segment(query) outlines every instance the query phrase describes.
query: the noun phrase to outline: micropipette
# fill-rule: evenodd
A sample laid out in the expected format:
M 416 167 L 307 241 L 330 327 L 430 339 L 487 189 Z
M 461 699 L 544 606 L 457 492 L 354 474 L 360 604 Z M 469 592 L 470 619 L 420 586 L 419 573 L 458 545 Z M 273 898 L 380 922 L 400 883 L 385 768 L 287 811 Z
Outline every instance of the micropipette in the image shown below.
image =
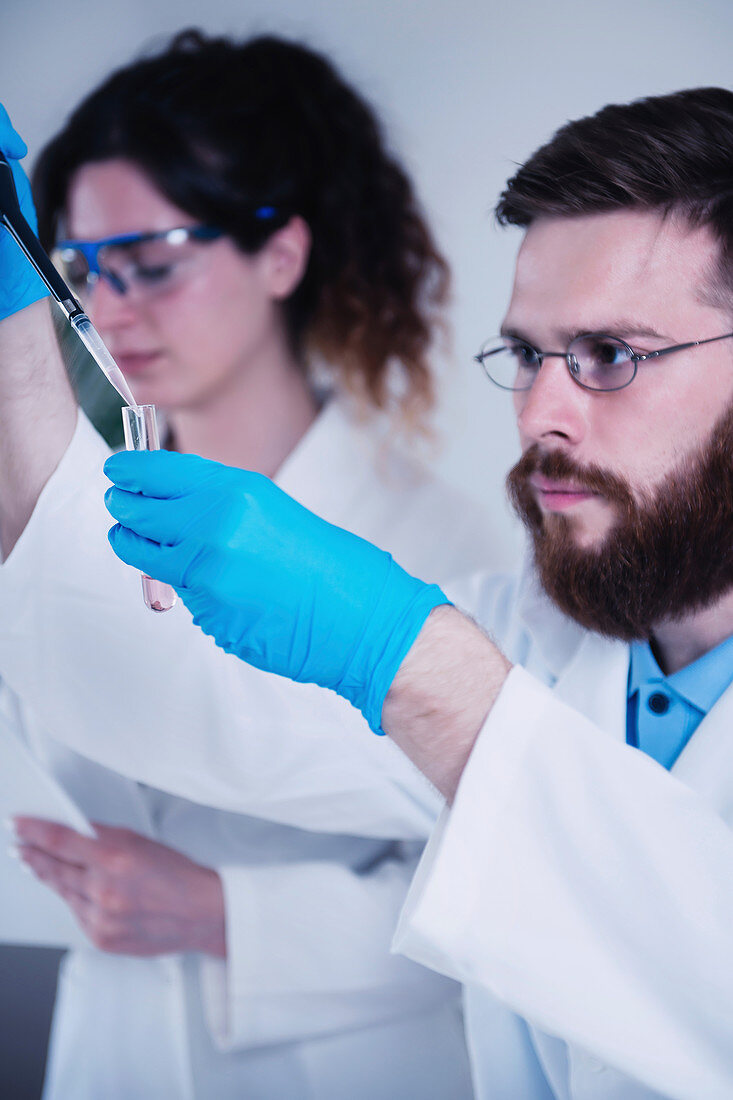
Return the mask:
M 44 250 L 21 211 L 10 164 L 0 151 L 0 221 L 20 247 L 35 270 L 65 313 L 72 327 L 108 380 L 129 406 L 123 409 L 123 420 L 127 449 L 158 449 L 157 429 L 154 406 L 138 406 L 122 372 L 91 322 Z M 143 575 L 142 580 L 144 601 L 149 608 L 156 611 L 168 611 L 176 602 L 176 592 L 168 585 Z M 145 433 L 129 436 L 128 417 L 133 425 L 145 422 Z
M 21 212 L 11 168 L 6 158 L 0 152 L 0 221 L 20 247 L 35 270 L 66 315 L 72 327 L 110 383 L 123 398 L 127 405 L 136 406 L 135 399 L 121 371 L 79 302 L 75 299 L 65 281 L 58 272 L 25 218 Z

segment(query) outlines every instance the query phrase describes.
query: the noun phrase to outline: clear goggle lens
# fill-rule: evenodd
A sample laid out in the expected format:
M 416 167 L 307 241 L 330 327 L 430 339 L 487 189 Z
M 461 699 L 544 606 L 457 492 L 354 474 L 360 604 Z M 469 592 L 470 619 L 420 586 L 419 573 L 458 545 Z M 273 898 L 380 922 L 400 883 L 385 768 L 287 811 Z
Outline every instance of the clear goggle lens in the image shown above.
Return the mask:
M 148 297 L 173 290 L 186 279 L 200 261 L 204 245 L 220 235 L 212 231 L 211 235 L 201 236 L 201 230 L 185 228 L 168 231 L 164 234 L 153 234 L 125 241 L 81 248 L 70 246 L 55 248 L 52 260 L 76 296 L 83 298 L 89 294 L 100 277 L 120 293 Z

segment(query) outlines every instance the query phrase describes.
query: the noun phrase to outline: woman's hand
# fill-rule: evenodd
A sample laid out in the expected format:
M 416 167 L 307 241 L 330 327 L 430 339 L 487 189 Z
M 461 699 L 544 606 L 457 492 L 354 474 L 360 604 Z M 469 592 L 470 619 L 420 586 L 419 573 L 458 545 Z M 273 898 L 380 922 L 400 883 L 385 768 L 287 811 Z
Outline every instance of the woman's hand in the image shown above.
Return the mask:
M 19 858 L 47 885 L 66 901 L 84 932 L 97 947 L 107 952 L 140 956 L 196 951 L 226 957 L 224 897 L 218 873 L 194 862 L 180 852 L 126 829 L 94 824 L 98 839 L 88 838 L 63 825 L 31 817 L 15 817 L 14 822 Z

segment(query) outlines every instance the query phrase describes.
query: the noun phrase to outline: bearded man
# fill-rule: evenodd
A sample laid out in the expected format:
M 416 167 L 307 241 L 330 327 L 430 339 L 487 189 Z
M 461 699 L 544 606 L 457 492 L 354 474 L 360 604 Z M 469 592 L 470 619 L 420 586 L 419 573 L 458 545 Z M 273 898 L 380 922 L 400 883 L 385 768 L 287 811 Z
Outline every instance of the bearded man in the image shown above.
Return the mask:
M 534 559 L 515 581 L 483 576 L 454 596 L 492 636 L 449 603 L 442 591 L 408 576 L 383 552 L 315 519 L 263 479 L 180 454 L 122 454 L 107 461 L 113 547 L 123 560 L 176 586 L 200 626 L 228 650 L 259 667 L 334 689 L 361 709 L 375 732 L 387 732 L 444 794 L 448 803 L 419 867 L 395 939 L 399 951 L 465 982 L 468 1030 L 478 1095 L 501 1100 L 720 1099 L 733 1095 L 733 649 L 733 330 L 733 93 L 720 89 L 698 89 L 616 106 L 566 126 L 512 178 L 498 205 L 499 219 L 526 228 L 502 335 L 486 343 L 478 357 L 493 382 L 512 392 L 523 454 L 509 478 L 510 493 L 532 536 Z

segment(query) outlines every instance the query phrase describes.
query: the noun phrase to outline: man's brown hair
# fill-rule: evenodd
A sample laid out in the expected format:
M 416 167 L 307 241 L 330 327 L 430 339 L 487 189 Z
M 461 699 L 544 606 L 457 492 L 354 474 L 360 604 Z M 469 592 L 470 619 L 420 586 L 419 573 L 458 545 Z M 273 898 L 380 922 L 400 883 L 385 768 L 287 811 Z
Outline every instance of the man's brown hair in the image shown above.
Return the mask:
M 499 223 L 528 227 L 536 218 L 550 216 L 569 217 L 631 208 L 656 210 L 665 215 L 680 214 L 694 227 L 708 226 L 720 243 L 718 270 L 711 273 L 711 284 L 717 300 L 722 290 L 726 298 L 714 303 L 730 307 L 733 296 L 733 91 L 712 87 L 685 90 L 666 95 L 644 98 L 628 104 L 606 106 L 595 114 L 566 124 L 517 171 L 500 197 L 495 213 Z

